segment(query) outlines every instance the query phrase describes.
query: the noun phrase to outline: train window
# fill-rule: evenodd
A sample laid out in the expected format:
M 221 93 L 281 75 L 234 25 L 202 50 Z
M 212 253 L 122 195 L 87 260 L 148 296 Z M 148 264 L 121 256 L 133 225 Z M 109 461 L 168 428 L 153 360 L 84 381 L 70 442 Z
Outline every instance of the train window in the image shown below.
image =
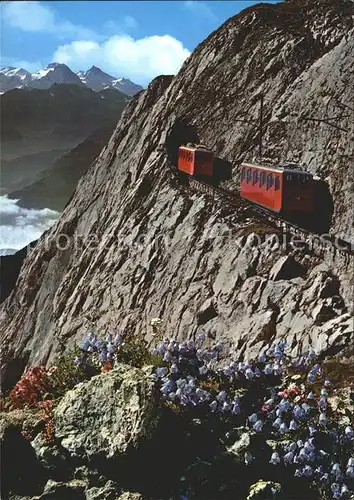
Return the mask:
M 273 185 L 273 174 L 268 174 L 267 179 L 267 189 L 270 189 Z
M 249 183 L 251 179 L 252 174 L 252 170 L 250 169 L 248 169 L 247 172 L 247 183 Z
M 253 173 L 253 185 L 255 185 L 258 181 L 258 172 L 256 169 Z
M 265 184 L 266 180 L 266 175 L 263 171 L 260 175 L 260 186 L 263 186 Z
M 241 171 L 241 180 L 244 180 L 246 176 L 246 170 L 244 166 Z
M 291 174 L 287 174 L 287 180 L 291 181 L 292 179 L 292 175 Z
M 279 190 L 280 188 L 280 177 L 278 176 L 276 176 L 275 181 L 275 190 Z

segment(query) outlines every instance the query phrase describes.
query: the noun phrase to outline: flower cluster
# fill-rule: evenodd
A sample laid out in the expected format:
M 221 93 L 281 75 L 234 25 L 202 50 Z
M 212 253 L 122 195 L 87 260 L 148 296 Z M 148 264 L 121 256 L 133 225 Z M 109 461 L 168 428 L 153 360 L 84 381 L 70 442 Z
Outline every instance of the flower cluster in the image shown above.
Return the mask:
M 181 342 L 171 339 L 157 340 L 157 345 L 150 349 L 151 359 L 147 357 L 145 351 L 147 344 L 142 338 L 133 339 L 130 348 L 125 347 L 130 343 L 119 335 L 101 340 L 91 332 L 81 346 L 81 351 L 75 361 L 78 366 L 93 366 L 105 371 L 121 360 L 128 362 L 141 346 L 138 357 L 149 361 L 154 360 L 157 385 L 162 403 L 187 412 L 191 410 L 230 420 L 231 425 L 245 428 L 250 435 L 257 434 L 274 443 L 269 456 L 270 466 L 286 467 L 295 479 L 306 480 L 324 493 L 326 498 L 348 499 L 354 488 L 354 431 L 351 425 L 340 426 L 331 408 L 329 397 L 333 388 L 322 367 L 316 361 L 316 353 L 312 351 L 294 360 L 287 355 L 287 344 L 283 342 L 273 344 L 255 359 L 243 360 L 233 358 L 233 353 L 220 343 L 212 342 L 203 335 L 194 340 Z M 244 455 L 244 463 L 251 468 L 257 458 L 255 450 L 247 450 Z M 156 318 L 150 324 L 157 329 L 161 326 L 161 321 Z
M 44 398 L 50 387 L 50 379 L 48 374 L 44 367 L 38 366 L 34 366 L 29 369 L 24 376 L 20 379 L 12 390 L 9 395 L 10 403 L 10 407 L 14 409 L 33 406 Z
M 113 339 L 112 334 L 107 334 L 104 340 L 98 338 L 97 334 L 93 333 L 89 333 L 80 347 L 81 352 L 79 354 L 74 360 L 75 364 L 80 367 L 84 367 L 101 368 L 103 372 L 108 371 L 113 365 L 117 358 L 118 351 L 123 342 L 122 336 L 117 333 Z
M 210 411 L 228 413 L 237 415 L 241 413 L 239 396 L 236 391 L 241 387 L 255 383 L 259 384 L 270 378 L 274 380 L 282 374 L 285 368 L 284 353 L 285 343 L 281 343 L 268 350 L 266 354 L 260 355 L 257 361 L 246 362 L 235 360 L 230 362 L 225 366 L 220 366 L 220 362 L 230 354 L 223 345 L 217 343 L 207 348 L 203 348 L 203 344 L 206 339 L 204 335 L 200 335 L 196 341 L 178 342 L 166 339 L 157 346 L 153 351 L 162 356 L 166 366 L 157 368 L 156 374 L 160 381 L 160 391 L 164 400 L 182 404 L 184 406 L 208 405 Z M 258 418 L 254 421 L 254 415 L 250 421 L 259 430 L 262 425 Z M 209 390 L 210 385 L 209 381 L 214 381 Z
M 305 478 L 329 491 L 331 498 L 340 499 L 349 498 L 349 491 L 353 491 L 354 467 L 354 432 L 352 427 L 338 428 L 335 417 L 331 413 L 328 397 L 332 382 L 324 376 L 322 368 L 315 361 L 316 356 L 313 351 L 292 362 L 286 356 L 286 342 L 271 345 L 268 350 L 249 362 L 234 360 L 220 367 L 222 359 L 231 357 L 219 343 L 207 348 L 202 348 L 205 337 L 201 336 L 195 341 L 180 342 L 166 339 L 155 348 L 155 352 L 163 356 L 164 366 L 157 367 L 156 372 L 162 400 L 186 407 L 203 407 L 210 412 L 240 416 L 251 433 L 262 433 L 278 444 L 277 449 L 272 452 L 269 458 L 270 464 L 292 467 L 294 476 Z M 262 384 L 268 388 L 269 394 L 261 403 L 258 410 L 248 414 L 243 407 L 240 388 L 258 387 Z M 251 465 L 255 459 L 248 450 L 244 457 L 245 465 Z
M 162 325 L 163 321 L 163 320 L 157 317 L 151 319 L 150 324 L 151 325 L 153 329 L 157 329 Z
M 39 407 L 43 410 L 44 428 L 44 438 L 46 443 L 50 443 L 54 441 L 55 435 L 54 422 L 53 418 L 54 418 L 53 412 L 54 400 L 46 400 L 48 401 L 43 401 L 39 403 Z

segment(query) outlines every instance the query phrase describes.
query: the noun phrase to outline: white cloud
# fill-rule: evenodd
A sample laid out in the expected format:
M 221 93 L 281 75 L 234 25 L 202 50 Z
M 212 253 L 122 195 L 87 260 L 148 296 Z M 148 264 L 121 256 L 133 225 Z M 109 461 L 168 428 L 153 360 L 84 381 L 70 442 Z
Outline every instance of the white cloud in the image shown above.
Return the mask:
M 190 11 L 198 17 L 203 17 L 204 19 L 208 19 L 211 21 L 216 21 L 217 17 L 210 7 L 205 3 L 201 1 L 197 0 L 188 0 L 184 2 L 184 6 Z
M 169 35 L 156 35 L 140 39 L 135 39 L 128 35 L 118 35 L 111 37 L 103 43 L 92 41 L 76 41 L 58 47 L 52 59 L 58 62 L 67 64 L 74 69 L 86 68 L 92 65 L 97 65 L 110 74 L 128 77 L 140 83 L 146 83 L 156 76 L 162 74 L 176 74 L 185 60 L 191 52 L 183 46 L 182 42 Z
M 138 27 L 136 19 L 128 15 L 116 21 L 109 21 L 103 25 L 99 34 L 82 26 L 75 25 L 69 21 L 59 19 L 54 10 L 38 1 L 14 1 L 2 3 L 2 9 L 3 19 L 8 25 L 26 32 L 38 32 L 49 33 L 64 41 L 57 49 L 50 61 L 54 61 L 67 64 L 74 70 L 86 69 L 92 65 L 96 65 L 114 76 L 121 76 L 133 79 L 143 85 L 159 74 L 176 74 L 184 61 L 191 54 L 180 41 L 169 35 L 154 35 L 139 40 L 127 34 Z M 13 61 L 8 58 L 2 57 L 8 60 L 9 65 L 22 67 L 32 72 L 36 71 L 44 65 L 37 62 L 23 61 Z
M 125 16 L 119 21 L 109 20 L 103 24 L 101 31 L 105 34 L 107 39 L 110 36 L 121 34 L 125 34 L 129 32 L 133 31 L 138 27 L 138 23 L 134 17 L 130 16 Z
M 14 1 L 12 2 L 7 2 L 3 4 L 3 19 L 11 26 L 26 31 L 34 32 L 39 31 L 49 31 L 55 29 L 55 16 L 51 9 L 43 6 L 38 2 L 34 1 L 30 1 L 18 2 Z
M 18 250 L 24 247 L 31 242 L 39 238 L 43 232 L 53 225 L 60 216 L 58 212 L 51 210 L 47 208 L 43 209 L 28 209 L 22 208 L 17 205 L 18 200 L 13 200 L 6 197 L 8 196 L 0 196 L 0 218 L 1 222 L 0 229 L 0 255 L 6 253 L 8 249 Z
M 138 27 L 138 23 L 137 23 L 136 19 L 131 16 L 125 16 L 123 19 L 123 23 L 125 28 L 129 30 L 130 29 L 134 29 Z
M 72 23 L 58 19 L 54 11 L 50 7 L 42 5 L 39 1 L 13 1 L 3 3 L 2 13 L 3 19 L 9 26 L 20 29 L 27 32 L 42 32 L 53 33 L 59 38 L 84 39 L 102 39 L 102 36 L 97 35 L 93 30 Z

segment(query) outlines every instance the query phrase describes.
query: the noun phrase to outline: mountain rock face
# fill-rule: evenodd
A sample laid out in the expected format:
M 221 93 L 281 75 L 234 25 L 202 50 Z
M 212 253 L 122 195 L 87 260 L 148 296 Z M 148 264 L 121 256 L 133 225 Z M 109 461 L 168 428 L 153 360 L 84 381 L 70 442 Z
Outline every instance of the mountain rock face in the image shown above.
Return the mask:
M 166 336 L 189 338 L 202 331 L 221 340 L 231 342 L 244 357 L 252 356 L 274 339 L 286 338 L 294 355 L 312 347 L 322 354 L 351 353 L 353 349 L 353 329 L 351 283 L 352 259 L 337 252 L 301 248 L 289 245 L 268 222 L 242 206 L 226 205 L 224 200 L 196 192 L 181 182 L 174 167 L 178 146 L 189 141 L 199 141 L 211 147 L 217 156 L 233 165 L 233 183 L 237 186 L 237 165 L 240 159 L 252 160 L 256 156 L 258 141 L 259 94 L 265 94 L 264 156 L 280 162 L 294 160 L 328 181 L 334 205 L 331 232 L 347 240 L 352 237 L 351 220 L 352 169 L 354 124 L 351 113 L 354 106 L 353 62 L 354 58 L 353 2 L 345 0 L 291 0 L 285 3 L 256 5 L 231 18 L 199 45 L 175 77 L 158 77 L 129 104 L 109 142 L 83 178 L 56 226 L 40 240 L 25 261 L 15 288 L 1 308 L 1 329 L 3 384 L 8 387 L 18 378 L 26 365 L 47 362 L 83 336 L 92 323 L 99 330 L 110 328 L 132 333 L 146 331 L 150 336 L 149 317 L 162 317 Z
M 115 88 L 128 95 L 134 95 L 144 89 L 141 86 L 137 85 L 128 79 L 122 78 L 115 78 L 102 71 L 101 69 L 93 65 L 87 72 L 79 71 L 77 74 L 81 81 L 87 86 L 96 91 L 103 90 L 107 88 Z
M 2 93 L 15 88 L 28 88 L 48 89 L 54 84 L 74 84 L 90 88 L 93 90 L 98 91 L 108 88 L 116 89 L 128 95 L 133 95 L 142 90 L 142 87 L 125 78 L 114 78 L 93 65 L 87 72 L 81 71 L 76 74 L 66 65 L 54 62 L 49 64 L 46 68 L 32 74 L 21 68 L 7 67 L 0 69 L 0 92 Z

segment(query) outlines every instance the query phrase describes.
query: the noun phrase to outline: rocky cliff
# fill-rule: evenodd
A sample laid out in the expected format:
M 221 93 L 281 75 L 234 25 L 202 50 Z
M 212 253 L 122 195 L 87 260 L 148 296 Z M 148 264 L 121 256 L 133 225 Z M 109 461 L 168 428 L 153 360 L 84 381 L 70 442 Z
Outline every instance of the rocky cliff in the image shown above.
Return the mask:
M 163 319 L 166 335 L 190 338 L 202 329 L 213 336 L 230 339 L 246 357 L 274 338 L 286 337 L 295 352 L 312 346 L 324 353 L 350 352 L 352 329 L 350 283 L 353 262 L 338 255 L 277 247 L 276 235 L 265 241 L 266 226 L 246 212 L 234 211 L 220 200 L 213 200 L 180 184 L 172 166 L 179 144 L 196 139 L 211 147 L 218 157 L 233 164 L 235 185 L 237 181 L 237 163 L 240 158 L 252 159 L 257 153 L 259 100 L 261 92 L 265 95 L 265 120 L 264 155 L 276 161 L 296 160 L 329 182 L 334 204 L 331 232 L 350 239 L 352 171 L 354 119 L 353 64 L 354 57 L 353 2 L 348 0 L 291 0 L 277 5 L 259 4 L 230 19 L 200 44 L 175 77 L 162 76 L 156 79 L 129 104 L 108 144 L 80 182 L 62 217 L 46 238 L 42 238 L 26 260 L 14 290 L 2 308 L 1 325 L 3 381 L 10 386 L 27 364 L 46 362 L 83 335 L 94 319 L 97 329 L 117 328 L 134 333 L 148 328 L 148 318 L 159 316 Z

